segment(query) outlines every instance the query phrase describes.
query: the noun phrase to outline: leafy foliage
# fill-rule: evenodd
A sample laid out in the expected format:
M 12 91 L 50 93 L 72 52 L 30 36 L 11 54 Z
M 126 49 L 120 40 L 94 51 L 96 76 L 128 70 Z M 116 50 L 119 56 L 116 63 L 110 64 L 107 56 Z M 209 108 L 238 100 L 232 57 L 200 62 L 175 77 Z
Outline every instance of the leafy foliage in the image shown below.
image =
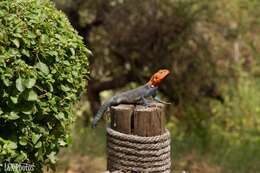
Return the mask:
M 90 51 L 84 47 L 82 39 L 72 27 L 69 23 L 67 19 L 62 13 L 55 9 L 53 4 L 47 0 L 16 0 L 12 1 L 6 0 L 0 1 L 0 125 L 0 162 L 6 161 L 17 162 L 32 162 L 41 167 L 41 164 L 46 162 L 53 164 L 56 160 L 56 154 L 60 147 L 66 146 L 69 141 L 69 136 L 68 132 L 70 125 L 73 120 L 71 109 L 73 105 L 86 85 L 85 81 L 89 77 L 87 56 Z

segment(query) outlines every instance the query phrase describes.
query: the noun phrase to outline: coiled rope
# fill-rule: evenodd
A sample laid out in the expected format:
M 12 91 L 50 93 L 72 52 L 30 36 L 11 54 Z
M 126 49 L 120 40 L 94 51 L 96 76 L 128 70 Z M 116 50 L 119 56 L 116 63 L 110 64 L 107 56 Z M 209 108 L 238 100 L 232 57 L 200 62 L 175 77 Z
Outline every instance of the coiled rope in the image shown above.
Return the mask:
M 171 162 L 170 155 L 170 132 L 166 129 L 165 133 L 161 135 L 157 136 L 147 137 L 136 136 L 127 134 L 124 134 L 114 130 L 107 126 L 107 143 L 108 163 L 110 171 L 121 170 L 127 171 L 144 172 L 170 173 Z

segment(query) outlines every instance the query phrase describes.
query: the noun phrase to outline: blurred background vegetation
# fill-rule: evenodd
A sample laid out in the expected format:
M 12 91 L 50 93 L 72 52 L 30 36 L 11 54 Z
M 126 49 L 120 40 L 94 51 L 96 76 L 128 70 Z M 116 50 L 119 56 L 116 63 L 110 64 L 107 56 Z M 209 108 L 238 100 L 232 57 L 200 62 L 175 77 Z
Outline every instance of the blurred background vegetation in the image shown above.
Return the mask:
M 103 100 L 117 92 L 144 84 L 155 71 L 161 68 L 169 68 L 172 73 L 160 87 L 160 94 L 174 104 L 168 108 L 167 117 L 167 127 L 171 130 L 172 138 L 172 152 L 173 170 L 180 173 L 183 169 L 188 172 L 213 173 L 254 173 L 260 171 L 260 64 L 260 0 L 254 0 L 159 0 L 54 0 L 56 7 L 65 12 L 73 26 L 84 39 L 85 43 L 92 50 L 93 55 L 90 59 L 92 77 L 86 93 L 75 107 L 75 112 L 78 116 L 73 130 L 72 145 L 60 153 L 60 160 L 57 166 L 57 172 L 102 172 L 106 169 L 105 156 L 105 123 L 99 125 L 98 130 L 92 130 L 88 127 L 93 115 L 97 110 Z

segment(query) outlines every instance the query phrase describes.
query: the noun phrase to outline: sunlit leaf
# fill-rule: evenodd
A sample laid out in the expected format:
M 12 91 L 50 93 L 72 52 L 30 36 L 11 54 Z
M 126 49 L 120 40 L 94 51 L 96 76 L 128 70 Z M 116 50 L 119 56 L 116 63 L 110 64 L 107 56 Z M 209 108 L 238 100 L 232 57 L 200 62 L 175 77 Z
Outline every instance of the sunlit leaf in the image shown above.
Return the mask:
M 70 48 L 70 50 L 73 56 L 75 55 L 75 50 L 72 48 Z
M 27 140 L 25 138 L 21 138 L 19 141 L 19 144 L 24 146 L 27 145 Z
M 42 142 L 40 140 L 35 146 L 35 148 L 40 148 L 42 146 Z
M 50 160 L 50 162 L 54 164 L 55 162 L 56 164 L 57 156 L 56 158 L 56 153 L 55 152 L 51 152 L 48 156 L 48 157 Z
M 37 110 L 36 106 L 32 104 L 28 105 L 26 105 L 22 107 L 21 112 L 24 114 L 28 115 L 35 114 Z
M 7 145 L 9 149 L 16 149 L 17 148 L 17 144 L 14 142 L 10 141 L 9 140 Z
M 19 118 L 20 118 L 17 114 L 16 112 L 11 112 L 11 113 L 4 116 L 4 118 L 5 118 L 9 120 L 15 120 Z
M 22 50 L 22 54 L 27 55 L 25 56 L 30 57 L 30 54 L 28 50 L 24 49 Z
M 30 101 L 37 101 L 38 100 L 38 96 L 36 92 L 32 90 L 30 90 L 27 95 L 27 100 Z
M 20 76 L 16 81 L 16 87 L 18 91 L 23 92 L 25 88 L 24 88 L 22 79 Z
M 32 136 L 32 140 L 33 144 L 36 144 L 40 138 L 41 136 L 42 135 L 38 134 L 33 133 Z
M 3 76 L 2 79 L 3 82 L 5 86 L 10 86 L 10 82 L 9 79 L 8 79 Z
M 20 47 L 20 43 L 18 39 L 16 39 L 12 40 L 12 41 L 18 49 Z
M 61 85 L 62 92 L 63 91 L 65 92 L 70 91 L 70 88 L 64 85 Z
M 11 101 L 15 104 L 19 103 L 18 102 L 18 96 L 10 96 Z
M 27 159 L 27 154 L 25 152 L 21 151 L 22 152 L 18 155 L 19 156 L 15 158 L 15 162 L 20 163 Z
M 49 73 L 49 69 L 47 65 L 41 62 L 38 62 L 36 65 L 37 68 L 46 75 L 50 74 Z
M 35 85 L 36 81 L 36 79 L 32 78 L 28 78 L 30 79 L 25 79 L 24 81 L 24 85 L 25 87 L 30 89 L 31 88 Z

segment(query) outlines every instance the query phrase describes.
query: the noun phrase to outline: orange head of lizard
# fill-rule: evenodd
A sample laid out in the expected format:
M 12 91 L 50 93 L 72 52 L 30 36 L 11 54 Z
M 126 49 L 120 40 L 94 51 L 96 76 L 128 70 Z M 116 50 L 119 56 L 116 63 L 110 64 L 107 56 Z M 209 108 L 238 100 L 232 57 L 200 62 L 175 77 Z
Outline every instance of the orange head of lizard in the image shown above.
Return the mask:
M 162 69 L 160 70 L 153 75 L 150 79 L 148 83 L 149 84 L 153 86 L 158 86 L 162 80 L 166 78 L 170 73 L 170 71 L 166 69 Z

